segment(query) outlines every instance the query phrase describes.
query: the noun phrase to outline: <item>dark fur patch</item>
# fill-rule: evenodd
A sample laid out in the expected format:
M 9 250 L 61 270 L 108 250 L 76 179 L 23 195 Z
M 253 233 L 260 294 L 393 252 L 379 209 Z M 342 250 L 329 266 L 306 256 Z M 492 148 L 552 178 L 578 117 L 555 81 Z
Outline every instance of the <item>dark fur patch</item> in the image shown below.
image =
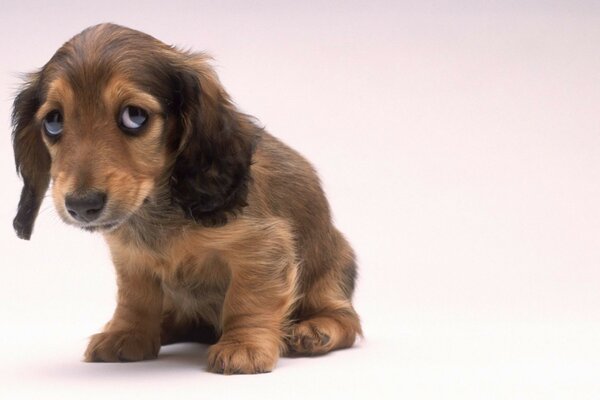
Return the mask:
M 357 264 L 353 261 L 350 265 L 342 270 L 341 284 L 345 295 L 350 299 L 352 298 L 355 289 L 355 285 L 357 277 Z
M 176 320 L 175 316 L 171 313 L 163 315 L 163 319 L 161 325 L 161 345 L 165 345 L 184 342 L 194 342 L 206 344 L 213 344 L 217 342 L 220 336 L 220 334 L 212 327 L 207 323 L 201 320 L 181 322 Z
M 181 207 L 187 217 L 206 226 L 219 226 L 225 224 L 230 216 L 234 215 L 247 205 L 246 201 L 250 176 L 250 166 L 255 146 L 260 134 L 260 129 L 247 120 L 245 116 L 237 112 L 224 94 L 218 92 L 219 99 L 213 99 L 202 94 L 202 83 L 189 72 L 182 72 L 180 76 L 178 94 L 182 97 L 179 101 L 182 105 L 180 122 L 182 135 L 180 139 L 185 141 L 183 148 L 178 156 L 171 176 L 170 183 L 173 202 Z
M 33 227 L 41 202 L 32 187 L 27 184 L 23 187 L 18 207 L 18 212 L 13 221 L 13 226 L 19 238 L 29 240 L 33 231 Z
M 39 73 L 29 75 L 28 80 L 21 91 L 15 99 L 13 106 L 12 121 L 13 129 L 12 138 L 17 172 L 22 176 L 24 183 L 18 207 L 18 212 L 13 222 L 13 226 L 18 236 L 23 239 L 29 239 L 33 230 L 34 223 L 49 183 L 50 156 L 41 138 L 41 133 L 38 126 L 34 122 L 34 116 L 40 105 Z

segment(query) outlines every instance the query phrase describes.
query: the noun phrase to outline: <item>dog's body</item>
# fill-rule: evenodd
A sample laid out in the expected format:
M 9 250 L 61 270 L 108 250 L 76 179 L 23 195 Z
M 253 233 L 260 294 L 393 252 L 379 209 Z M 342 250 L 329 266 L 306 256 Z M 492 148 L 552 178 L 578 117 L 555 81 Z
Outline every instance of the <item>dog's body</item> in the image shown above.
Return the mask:
M 25 183 L 15 224 L 19 236 L 29 239 L 41 200 L 51 179 L 55 205 L 63 220 L 88 230 L 102 231 L 110 248 L 118 278 L 118 307 L 104 332 L 93 337 L 86 353 L 87 361 L 133 361 L 156 357 L 161 344 L 192 340 L 215 344 L 209 350 L 209 369 L 226 373 L 251 373 L 271 371 L 281 353 L 318 354 L 352 345 L 362 328 L 351 304 L 356 272 L 352 249 L 331 222 L 328 204 L 313 168 L 301 156 L 255 125 L 251 118 L 236 111 L 203 55 L 181 52 L 139 32 L 106 23 L 88 29 L 67 42 L 41 71 L 35 74 L 16 99 L 13 113 L 15 158 Z

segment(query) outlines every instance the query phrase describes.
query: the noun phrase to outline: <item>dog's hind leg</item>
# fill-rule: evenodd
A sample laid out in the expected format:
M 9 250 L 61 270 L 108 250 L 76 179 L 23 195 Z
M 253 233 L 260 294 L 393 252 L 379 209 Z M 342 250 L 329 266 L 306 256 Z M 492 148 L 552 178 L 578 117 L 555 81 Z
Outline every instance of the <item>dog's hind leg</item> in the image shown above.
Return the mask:
M 357 335 L 362 335 L 360 320 L 351 303 L 356 275 L 356 267 L 351 250 L 345 240 L 340 238 L 337 254 L 329 260 L 331 264 L 326 273 L 319 277 L 304 291 L 295 314 L 295 321 L 290 328 L 287 340 L 288 354 L 307 355 L 323 354 L 332 350 L 350 347 L 354 344 Z
M 362 333 L 359 320 L 356 313 L 350 304 L 348 306 L 336 309 L 324 309 L 309 317 L 296 323 L 292 326 L 288 340 L 288 354 L 307 355 L 314 355 L 326 353 L 332 350 L 351 347 L 354 343 L 357 335 L 361 335 Z

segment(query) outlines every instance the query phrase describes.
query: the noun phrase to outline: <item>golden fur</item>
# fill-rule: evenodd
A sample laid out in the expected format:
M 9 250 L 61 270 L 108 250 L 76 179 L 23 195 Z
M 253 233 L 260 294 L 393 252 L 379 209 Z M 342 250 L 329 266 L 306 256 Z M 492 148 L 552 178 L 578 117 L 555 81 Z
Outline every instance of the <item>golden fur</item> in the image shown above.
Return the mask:
M 19 236 L 28 239 L 46 188 L 52 180 L 52 196 L 58 213 L 65 222 L 89 230 L 102 232 L 110 248 L 118 279 L 118 304 L 113 317 L 102 332 L 92 337 L 84 358 L 88 361 L 133 361 L 155 358 L 162 344 L 190 340 L 211 343 L 207 362 L 211 370 L 224 373 L 254 373 L 272 371 L 280 354 L 319 354 L 353 345 L 357 334 L 361 334 L 359 319 L 351 303 L 356 271 L 352 248 L 332 224 L 328 204 L 314 170 L 304 158 L 257 126 L 252 119 L 236 110 L 203 54 L 182 52 L 140 32 L 110 24 L 90 27 L 67 42 L 40 71 L 33 74 L 15 100 L 13 115 L 15 160 L 25 183 L 14 224 Z M 77 220 L 65 205 L 70 196 L 82 196 L 102 191 L 106 199 L 96 220 Z M 139 132 L 125 132 L 118 119 L 127 105 L 144 109 L 148 118 Z M 62 132 L 55 137 L 43 130 L 51 113 L 60 112 Z

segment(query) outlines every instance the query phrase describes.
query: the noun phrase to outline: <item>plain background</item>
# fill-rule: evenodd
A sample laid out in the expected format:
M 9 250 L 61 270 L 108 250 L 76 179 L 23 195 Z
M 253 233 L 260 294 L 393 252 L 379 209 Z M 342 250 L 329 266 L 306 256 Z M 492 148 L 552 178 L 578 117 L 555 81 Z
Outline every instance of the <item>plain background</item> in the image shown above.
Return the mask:
M 600 397 L 600 25 L 600 3 L 593 1 L 331 1 L 325 2 L 277 1 L 106 1 L 88 2 L 60 0 L 4 2 L 0 14 L 0 175 L 2 190 L 0 209 L 0 397 L 8 399 L 45 398 L 269 398 L 596 399 Z M 111 21 L 142 30 L 170 44 L 210 52 L 223 83 L 242 110 L 258 117 L 268 130 L 304 154 L 319 170 L 339 227 L 354 245 L 360 258 L 360 278 L 355 300 L 367 337 L 354 348 L 317 358 L 282 359 L 273 374 L 225 377 L 205 372 L 206 346 L 188 344 L 165 347 L 157 361 L 128 364 L 87 364 L 80 361 L 88 338 L 110 318 L 115 302 L 114 274 L 103 238 L 62 225 L 49 200 L 43 206 L 31 242 L 18 240 L 11 228 L 21 184 L 14 171 L 10 131 L 11 102 L 20 83 L 19 74 L 41 67 L 63 42 L 89 25 Z

